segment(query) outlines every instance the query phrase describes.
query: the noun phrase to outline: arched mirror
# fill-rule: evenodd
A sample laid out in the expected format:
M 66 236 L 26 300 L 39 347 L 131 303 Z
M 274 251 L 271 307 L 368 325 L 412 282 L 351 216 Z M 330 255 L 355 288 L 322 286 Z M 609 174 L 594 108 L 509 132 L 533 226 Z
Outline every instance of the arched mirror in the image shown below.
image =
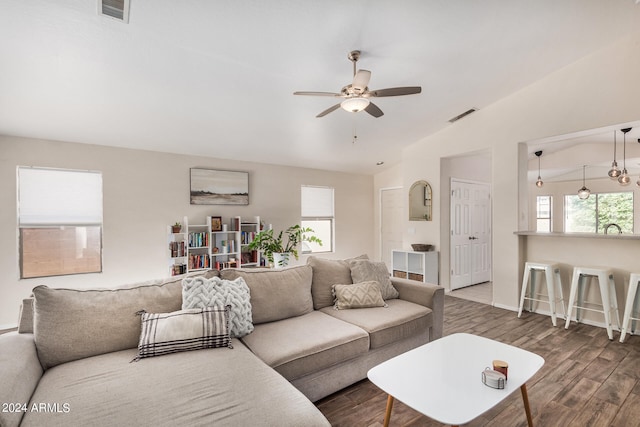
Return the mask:
M 432 221 L 432 188 L 426 181 L 422 180 L 420 181 L 416 181 L 411 187 L 409 191 L 409 221 Z

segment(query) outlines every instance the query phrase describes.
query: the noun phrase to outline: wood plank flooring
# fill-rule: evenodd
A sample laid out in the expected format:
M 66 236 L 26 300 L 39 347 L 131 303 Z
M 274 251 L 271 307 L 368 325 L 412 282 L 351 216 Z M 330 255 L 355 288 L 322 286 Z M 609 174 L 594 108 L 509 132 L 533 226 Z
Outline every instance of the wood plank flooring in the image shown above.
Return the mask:
M 542 427 L 561 427 L 610 426 L 627 427 L 640 426 L 640 335 L 627 336 L 625 343 L 619 343 L 619 333 L 614 333 L 614 341 L 609 341 L 605 329 L 581 324 L 572 323 L 568 331 L 564 329 L 564 322 L 558 321 L 558 327 L 553 327 L 549 316 L 525 312 L 519 320 L 514 312 L 446 295 L 445 301 L 444 335 L 461 332 L 471 333 L 514 345 L 536 353 L 545 358 L 545 365 L 527 384 L 534 425 Z M 317 406 L 335 427 L 382 427 L 387 396 L 368 380 L 364 380 L 317 402 Z M 527 425 L 520 393 L 513 393 L 505 401 L 465 426 L 502 426 L 514 427 Z M 443 425 L 422 415 L 396 400 L 391 417 L 391 426 L 421 427 Z

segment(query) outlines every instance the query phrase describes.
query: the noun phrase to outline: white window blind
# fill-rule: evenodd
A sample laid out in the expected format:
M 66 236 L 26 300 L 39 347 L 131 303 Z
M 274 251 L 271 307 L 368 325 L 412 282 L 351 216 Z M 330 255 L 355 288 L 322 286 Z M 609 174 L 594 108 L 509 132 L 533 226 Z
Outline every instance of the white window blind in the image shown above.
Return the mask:
M 18 207 L 19 227 L 58 225 L 100 225 L 102 221 L 102 176 L 100 172 L 24 167 L 18 167 Z
M 301 217 L 334 217 L 334 188 L 323 187 L 301 186 Z

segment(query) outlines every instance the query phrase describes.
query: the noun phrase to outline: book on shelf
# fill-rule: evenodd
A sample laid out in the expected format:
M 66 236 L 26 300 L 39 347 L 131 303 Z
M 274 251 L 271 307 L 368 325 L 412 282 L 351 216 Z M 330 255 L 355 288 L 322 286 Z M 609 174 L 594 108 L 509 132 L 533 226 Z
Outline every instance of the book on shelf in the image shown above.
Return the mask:
M 189 248 L 209 247 L 209 232 L 191 232 L 188 236 Z
M 178 242 L 170 242 L 169 244 L 169 248 L 171 255 L 172 258 L 182 257 L 186 256 L 186 248 L 185 243 L 184 241 L 180 241 Z
M 171 268 L 171 274 L 172 276 L 181 275 L 187 273 L 187 265 L 183 264 L 174 264 Z
M 210 259 L 208 254 L 191 254 L 188 259 L 188 268 L 191 270 L 202 269 L 206 269 L 210 268 Z

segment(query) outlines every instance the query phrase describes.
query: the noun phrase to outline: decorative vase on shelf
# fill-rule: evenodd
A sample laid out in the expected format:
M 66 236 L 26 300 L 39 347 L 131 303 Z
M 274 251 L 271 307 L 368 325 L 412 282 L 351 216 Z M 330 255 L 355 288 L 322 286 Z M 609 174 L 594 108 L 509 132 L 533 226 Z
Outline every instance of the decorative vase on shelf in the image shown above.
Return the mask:
M 180 233 L 181 231 L 181 226 L 179 225 L 175 225 L 173 226 L 172 227 L 172 233 Z

